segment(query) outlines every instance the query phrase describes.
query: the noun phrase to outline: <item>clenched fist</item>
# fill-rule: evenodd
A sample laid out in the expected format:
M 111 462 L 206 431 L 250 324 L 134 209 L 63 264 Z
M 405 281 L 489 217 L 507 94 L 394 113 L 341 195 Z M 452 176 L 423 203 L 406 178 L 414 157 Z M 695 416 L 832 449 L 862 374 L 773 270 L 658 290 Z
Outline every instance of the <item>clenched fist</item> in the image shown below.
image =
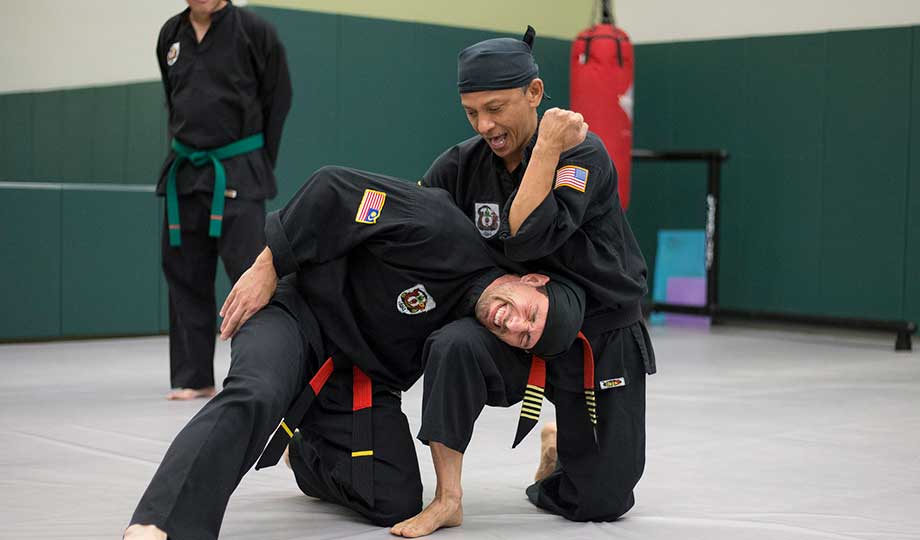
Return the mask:
M 580 113 L 558 108 L 551 108 L 544 113 L 539 125 L 539 132 L 537 144 L 551 151 L 561 153 L 576 146 L 585 140 L 588 129 L 588 125 Z

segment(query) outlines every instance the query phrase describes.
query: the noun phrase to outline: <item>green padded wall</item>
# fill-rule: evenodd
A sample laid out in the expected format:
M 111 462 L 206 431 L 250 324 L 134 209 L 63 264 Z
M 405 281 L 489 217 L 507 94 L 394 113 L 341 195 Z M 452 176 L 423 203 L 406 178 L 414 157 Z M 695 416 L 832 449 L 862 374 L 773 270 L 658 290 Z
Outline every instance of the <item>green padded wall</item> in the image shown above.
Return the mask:
M 914 27 L 912 33 L 912 64 L 911 69 L 912 77 L 910 94 L 911 98 L 909 145 L 910 151 L 909 157 L 908 210 L 907 214 L 905 251 L 906 255 L 904 295 L 905 303 L 904 317 L 910 320 L 920 322 L 920 97 L 916 96 L 920 89 L 920 27 Z
M 723 200 L 723 224 L 729 225 L 731 232 L 722 243 L 723 304 L 742 308 L 804 313 L 820 313 L 819 280 L 820 226 L 815 217 L 821 209 L 822 145 L 824 118 L 826 36 L 822 35 L 804 35 L 770 39 L 744 40 L 746 81 L 742 115 L 745 135 L 738 143 L 728 167 L 740 166 L 744 174 L 734 176 L 726 186 L 726 196 Z
M 20 189 L 0 188 L 0 269 L 0 296 L 3 308 L 0 312 L 0 339 L 55 337 L 61 332 L 61 193 L 59 189 Z
M 917 161 L 917 149 L 907 141 L 910 130 L 919 128 L 915 104 L 911 104 L 911 64 L 917 77 L 917 27 L 637 46 L 636 114 L 635 137 L 637 147 L 660 149 L 726 148 L 732 156 L 722 169 L 720 299 L 723 307 L 858 317 L 917 319 L 920 289 L 909 277 L 916 274 L 919 236 L 916 232 L 917 196 L 908 186 L 908 155 Z M 671 164 L 635 164 L 633 200 L 629 215 L 650 264 L 654 265 L 655 233 L 660 228 L 702 227 L 704 220 L 702 201 L 685 184 L 690 183 L 705 189 L 705 168 L 682 171 Z
M 124 154 L 124 173 L 119 183 L 151 185 L 157 181 L 167 149 L 167 116 L 163 91 L 160 81 L 127 85 L 127 122 L 125 131 L 122 135 L 125 141 Z
M 636 45 L 635 147 L 657 149 L 725 148 L 732 156 L 723 169 L 720 287 L 722 305 L 733 308 L 920 320 L 920 241 L 920 105 L 913 95 L 920 86 L 920 27 Z M 459 48 L 499 34 L 493 32 L 260 7 L 252 8 L 275 25 L 287 48 L 295 92 L 278 162 L 279 195 L 268 208 L 280 207 L 315 169 L 328 163 L 368 168 L 414 181 L 444 148 L 473 134 L 461 109 L 455 86 L 455 60 Z M 27 273 L 5 264 L 0 281 L 25 284 L 5 296 L 25 311 L 0 329 L 0 339 L 166 331 L 168 324 L 166 292 L 158 263 L 162 205 L 151 193 L 1 189 L 0 224 L 4 231 L 4 256 L 29 247 Z M 88 182 L 152 186 L 167 149 L 166 112 L 159 80 L 107 87 L 0 95 L 0 181 Z M 705 216 L 705 165 L 635 163 L 629 218 L 652 269 L 658 229 L 703 227 Z M 542 107 L 568 106 L 568 41 L 538 37 L 534 51 L 551 99 Z M 102 254 L 124 246 L 107 284 L 94 285 Z M 124 227 L 110 227 L 111 222 L 123 222 L 129 213 L 147 217 Z M 230 285 L 220 269 L 217 290 L 220 302 Z M 114 290 L 112 300 L 94 296 L 103 285 Z M 43 215 L 37 230 L 18 227 Z M 120 277 L 130 275 L 141 284 L 135 288 Z M 120 305 L 113 304 L 115 295 L 129 295 Z
M 34 97 L 30 94 L 0 95 L 0 155 L 0 179 L 11 180 L 25 180 L 33 178 L 32 147 L 32 136 L 33 130 L 32 113 Z
M 269 206 L 276 209 L 294 193 L 313 170 L 328 164 L 345 165 L 414 180 L 423 174 L 433 160 L 447 147 L 474 134 L 460 106 L 456 86 L 456 57 L 459 50 L 477 41 L 500 35 L 493 32 L 271 8 L 253 7 L 256 12 L 274 24 L 286 48 L 296 95 L 286 124 L 278 167 L 279 197 Z M 552 100 L 545 102 L 543 108 L 568 105 L 568 41 L 538 37 L 534 50 Z
M 340 126 L 337 95 L 338 79 L 337 17 L 332 15 L 305 16 L 299 12 L 256 9 L 274 24 L 285 45 L 294 89 L 294 99 L 285 126 L 276 172 L 279 190 L 279 197 L 269 203 L 270 208 L 277 208 L 295 192 L 312 171 L 327 163 L 339 163 L 338 144 Z M 293 69 L 293 66 L 311 66 L 310 69 Z
M 62 336 L 77 336 L 157 333 L 159 329 L 157 308 L 159 264 L 159 244 L 157 240 L 157 220 L 158 200 L 149 192 L 71 190 L 64 188 L 61 217 L 62 231 L 61 270 L 62 292 Z
M 900 28 L 888 30 L 832 33 L 828 40 L 827 85 L 834 90 L 828 93 L 825 141 L 821 266 L 821 303 L 827 313 L 851 316 L 899 318 L 903 315 L 903 293 L 908 145 L 910 98 L 911 29 Z

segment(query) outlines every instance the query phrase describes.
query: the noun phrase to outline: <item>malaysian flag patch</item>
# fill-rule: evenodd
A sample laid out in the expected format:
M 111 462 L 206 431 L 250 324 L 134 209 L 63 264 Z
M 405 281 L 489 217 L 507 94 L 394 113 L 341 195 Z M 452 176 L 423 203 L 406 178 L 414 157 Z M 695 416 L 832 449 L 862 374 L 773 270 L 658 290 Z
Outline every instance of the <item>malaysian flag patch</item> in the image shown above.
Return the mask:
M 386 198 L 386 193 L 369 189 L 366 189 L 355 218 L 355 222 L 367 224 L 375 224 L 380 215 Z
M 581 167 L 571 165 L 567 165 L 557 170 L 555 178 L 554 189 L 562 187 L 568 187 L 581 192 L 585 192 L 589 171 Z

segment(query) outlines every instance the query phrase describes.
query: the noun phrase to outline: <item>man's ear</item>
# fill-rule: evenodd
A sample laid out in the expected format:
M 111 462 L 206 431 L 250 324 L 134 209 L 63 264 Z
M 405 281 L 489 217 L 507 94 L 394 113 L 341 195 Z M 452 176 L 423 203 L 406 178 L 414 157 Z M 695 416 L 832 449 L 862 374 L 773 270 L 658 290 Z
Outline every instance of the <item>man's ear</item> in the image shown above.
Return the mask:
M 527 285 L 534 287 L 540 287 L 546 285 L 550 280 L 549 276 L 542 274 L 534 273 L 530 273 L 525 275 L 521 277 L 521 282 Z
M 526 91 L 526 96 L 528 103 L 532 108 L 536 108 L 541 104 L 544 93 L 544 82 L 539 78 L 535 78 L 529 84 Z

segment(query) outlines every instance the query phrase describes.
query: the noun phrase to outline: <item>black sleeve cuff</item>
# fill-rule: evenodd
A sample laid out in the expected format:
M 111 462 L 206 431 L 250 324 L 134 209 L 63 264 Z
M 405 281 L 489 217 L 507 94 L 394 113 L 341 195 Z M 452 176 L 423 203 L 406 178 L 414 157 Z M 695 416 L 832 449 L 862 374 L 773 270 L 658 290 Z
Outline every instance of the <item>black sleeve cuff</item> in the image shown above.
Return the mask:
M 298 270 L 298 265 L 295 257 L 281 222 L 280 211 L 276 211 L 268 214 L 266 218 L 265 233 L 267 245 L 272 253 L 273 262 L 277 275 L 281 277 L 294 273 Z

